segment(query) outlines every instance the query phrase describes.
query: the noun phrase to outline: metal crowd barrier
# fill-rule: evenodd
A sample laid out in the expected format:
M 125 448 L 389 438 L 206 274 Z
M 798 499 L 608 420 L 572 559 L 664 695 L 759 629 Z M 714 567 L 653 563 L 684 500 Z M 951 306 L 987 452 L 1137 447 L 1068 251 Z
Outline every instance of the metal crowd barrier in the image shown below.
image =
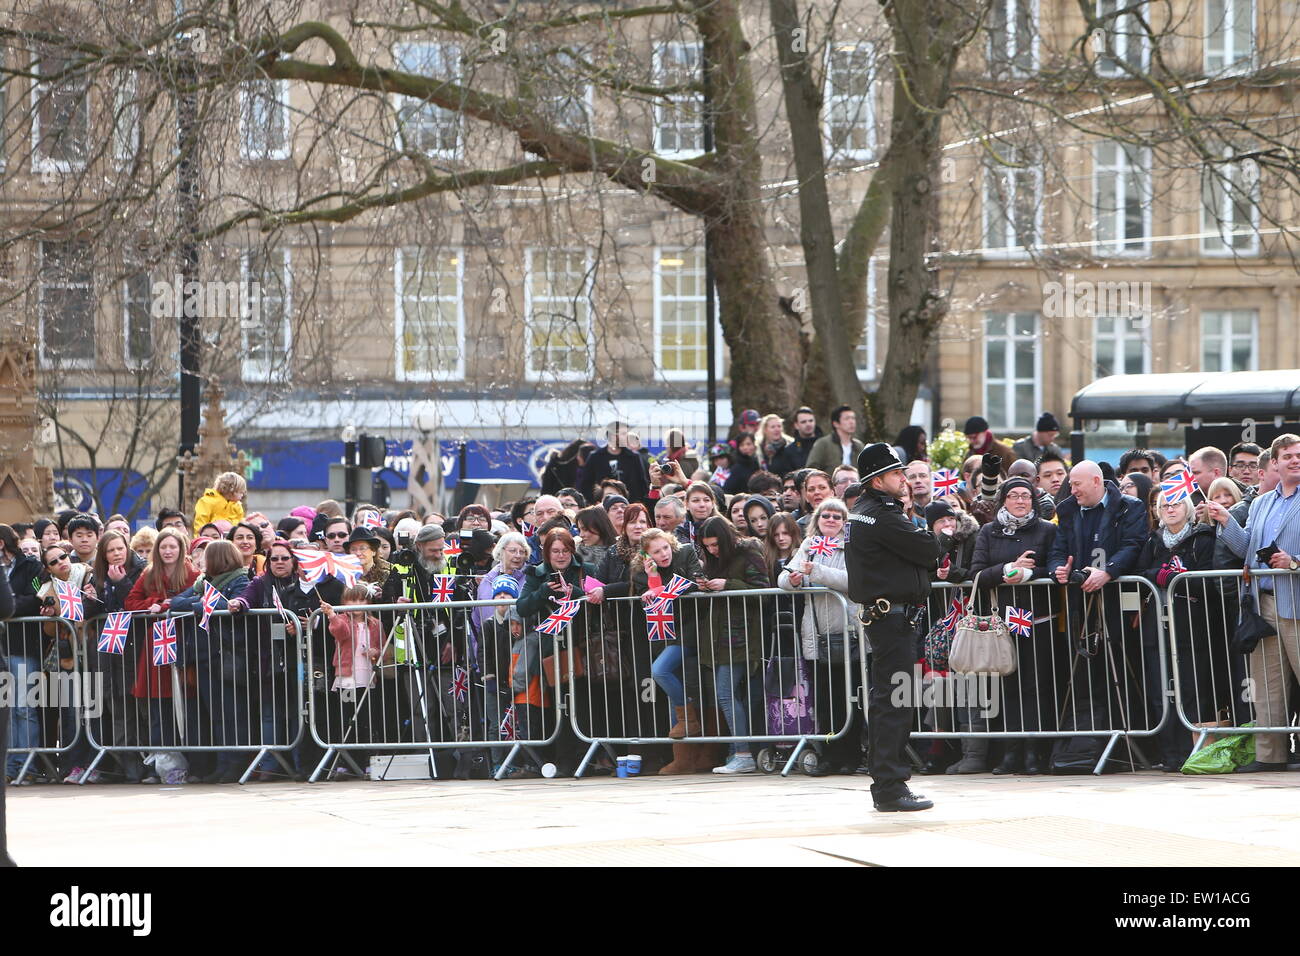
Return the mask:
M 569 695 L 565 708 L 577 738 L 588 745 L 576 774 L 580 777 L 600 749 L 615 759 L 615 749 L 654 744 L 728 745 L 751 750 L 760 770 L 788 775 L 804 758 L 806 766 L 816 766 L 820 749 L 855 728 L 854 641 L 840 640 L 831 659 L 804 660 L 798 610 L 811 615 L 813 596 L 834 606 L 829 613 L 818 612 L 818 625 L 828 633 L 851 634 L 850 604 L 842 594 L 822 588 L 804 588 L 797 592 L 769 589 L 722 592 L 694 591 L 677 598 L 669 621 L 650 619 L 640 597 L 615 598 L 588 605 L 566 633 Z M 679 691 L 688 704 L 685 736 L 675 740 L 668 735 L 677 720 L 666 687 Z M 675 641 L 665 641 L 664 625 L 672 627 Z
M 1240 613 L 1244 574 L 1241 570 L 1189 571 L 1175 576 L 1168 590 L 1168 605 L 1176 696 L 1176 713 L 1184 728 L 1196 736 L 1197 750 L 1210 734 L 1284 735 L 1299 732 L 1296 717 L 1300 702 L 1291 692 L 1287 671 L 1300 678 L 1300 628 L 1295 619 L 1276 616 L 1278 603 L 1300 608 L 1300 572 L 1274 570 L 1250 572 L 1250 590 L 1256 611 L 1277 628 L 1277 635 L 1263 638 L 1251 653 L 1244 653 L 1232 641 Z M 1267 740 L 1256 739 L 1256 759 L 1284 763 L 1287 749 L 1284 736 Z
M 80 642 L 76 624 L 63 618 L 43 616 L 10 618 L 0 623 L 0 635 L 7 643 L 6 659 L 9 667 L 0 684 L 0 706 L 11 708 L 9 759 L 26 754 L 13 782 L 22 783 L 38 759 L 48 775 L 57 781 L 62 774 L 55 757 L 64 757 L 76 747 L 84 746 L 81 715 L 86 709 L 88 693 L 80 679 Z M 49 625 L 57 633 L 48 636 L 41 625 Z M 72 661 L 70 670 L 65 665 L 66 661 Z
M 912 675 L 896 675 L 894 694 L 916 708 L 912 739 L 1002 739 L 1027 741 L 1091 736 L 1108 738 L 1093 773 L 1099 773 L 1121 739 L 1147 763 L 1132 740 L 1155 735 L 1168 715 L 1170 697 L 1162 595 L 1148 579 L 1125 575 L 1086 596 L 1079 585 L 1061 585 L 1052 579 L 975 590 L 973 611 L 982 614 L 993 613 L 990 593 L 996 594 L 999 614 L 1006 620 L 1013 615 L 1021 630 L 1011 631 L 1017 652 L 1017 668 L 1011 675 L 960 675 L 918 663 Z M 959 590 L 970 611 L 971 584 L 933 583 L 922 622 L 918 624 L 918 660 L 924 658 L 923 641 L 933 626 L 953 611 Z M 868 681 L 864 662 L 863 687 Z
M 295 771 L 289 759 L 304 734 L 301 636 L 289 634 L 284 618 L 277 609 L 251 609 L 233 614 L 225 609 L 212 612 L 206 628 L 201 627 L 199 615 L 189 612 L 132 612 L 121 652 L 97 649 L 108 614 L 88 622 L 83 667 L 84 679 L 104 688 L 102 714 L 85 716 L 85 728 L 90 745 L 98 751 L 80 781 L 85 784 L 107 755 L 113 754 L 125 773 L 145 753 L 159 764 L 189 765 L 191 758 L 177 759 L 176 755 L 211 753 L 221 760 L 243 763 L 240 754 L 253 755 L 238 777 L 241 784 L 270 758 L 290 777 Z M 153 623 L 170 620 L 175 630 L 176 663 L 153 664 Z M 135 764 L 135 773 L 149 773 Z
M 310 688 L 307 701 L 311 737 L 325 753 L 309 778 L 313 782 L 341 759 L 361 776 L 357 757 L 424 751 L 433 776 L 440 777 L 438 752 L 456 751 L 459 775 L 503 778 L 523 753 L 539 767 L 551 762 L 549 753 L 561 731 L 560 699 L 563 695 L 563 674 L 557 639 L 535 634 L 536 621 L 511 623 L 513 605 L 481 600 L 437 603 L 405 603 L 367 606 L 364 613 L 377 623 L 377 643 L 369 668 L 341 667 L 338 637 L 308 643 L 306 665 Z M 313 634 L 322 620 L 323 610 L 313 613 Z M 507 753 L 494 767 L 492 757 L 501 750 Z M 335 615 L 358 614 L 338 607 Z

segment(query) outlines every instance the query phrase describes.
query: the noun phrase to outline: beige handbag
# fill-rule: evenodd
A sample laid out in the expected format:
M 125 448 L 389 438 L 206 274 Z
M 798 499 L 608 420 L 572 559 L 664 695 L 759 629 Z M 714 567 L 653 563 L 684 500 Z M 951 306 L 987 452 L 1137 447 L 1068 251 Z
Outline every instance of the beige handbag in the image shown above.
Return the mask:
M 993 614 L 981 616 L 969 611 L 958 623 L 949 655 L 949 669 L 954 673 L 996 674 L 1000 676 L 1007 676 L 1015 672 L 1017 667 L 1017 653 L 1007 625 L 1001 615 L 995 594 L 991 597 Z M 974 608 L 974 587 L 968 607 Z

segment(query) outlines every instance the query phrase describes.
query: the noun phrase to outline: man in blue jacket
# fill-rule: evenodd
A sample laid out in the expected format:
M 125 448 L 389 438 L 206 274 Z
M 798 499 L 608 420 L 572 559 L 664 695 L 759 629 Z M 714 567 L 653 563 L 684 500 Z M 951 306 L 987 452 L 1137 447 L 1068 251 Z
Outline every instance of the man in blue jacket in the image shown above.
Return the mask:
M 1270 461 L 1276 463 L 1280 480 L 1276 488 L 1257 496 L 1251 504 L 1244 528 L 1220 505 L 1208 500 L 1201 508 L 1203 516 L 1219 525 L 1218 538 L 1253 570 L 1268 569 L 1292 573 L 1257 577 L 1254 581 L 1259 613 L 1276 629 L 1276 635 L 1262 639 L 1248 659 L 1258 726 L 1286 726 L 1290 710 L 1285 691 L 1292 674 L 1300 675 L 1300 573 L 1300 522 L 1300 435 L 1289 433 L 1278 436 L 1270 448 Z M 1258 734 L 1255 741 L 1256 761 L 1237 769 L 1241 772 L 1264 771 L 1284 771 L 1288 768 L 1286 734 Z
M 1084 620 L 1085 596 L 1096 595 L 1090 602 L 1101 607 L 1099 620 L 1095 610 L 1091 621 L 1102 629 L 1105 642 L 1113 653 L 1114 673 L 1106 647 L 1080 645 L 1078 650 L 1087 666 L 1074 668 L 1071 692 L 1072 703 L 1064 719 L 1076 729 L 1110 729 L 1122 722 L 1141 729 L 1147 704 L 1140 696 L 1141 681 L 1126 673 L 1125 647 L 1131 646 L 1115 579 L 1134 572 L 1148 531 L 1145 505 L 1136 498 L 1121 494 L 1114 481 L 1104 481 L 1099 465 L 1085 459 L 1070 470 L 1069 481 L 1072 494 L 1057 506 L 1058 529 L 1048 561 L 1048 570 L 1061 584 L 1075 584 L 1068 596 L 1068 619 L 1072 639 L 1090 623 Z M 1117 702 L 1122 710 L 1112 712 L 1105 687 L 1134 689 Z

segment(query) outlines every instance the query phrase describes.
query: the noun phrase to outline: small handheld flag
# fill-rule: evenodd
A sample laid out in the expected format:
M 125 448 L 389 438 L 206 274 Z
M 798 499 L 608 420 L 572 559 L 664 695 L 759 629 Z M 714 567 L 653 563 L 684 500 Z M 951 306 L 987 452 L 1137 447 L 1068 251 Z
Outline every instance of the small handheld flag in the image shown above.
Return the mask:
M 672 598 L 661 598 L 646 608 L 647 637 L 649 641 L 656 641 L 675 640 L 675 618 Z
M 469 682 L 469 675 L 466 669 L 456 664 L 453 670 L 453 678 L 448 693 L 458 701 L 464 702 L 466 700 Z
M 1027 637 L 1032 633 L 1033 621 L 1032 613 L 1025 609 L 1008 606 L 1006 610 L 1006 623 L 1011 630 L 1021 636 Z
M 433 603 L 447 603 L 451 601 L 454 593 L 456 576 L 452 574 L 438 574 L 431 577 L 429 600 Z
M 940 627 L 945 628 L 955 625 L 965 610 L 964 603 L 959 595 L 952 599 L 950 610 L 939 622 Z
M 841 539 L 836 537 L 816 536 L 810 540 L 808 550 L 810 555 L 828 556 L 839 550 L 842 545 Z
M 933 475 L 933 492 L 935 497 L 943 497 L 954 493 L 958 490 L 961 480 L 958 471 L 946 468 L 937 470 Z
M 66 582 L 54 578 L 54 590 L 58 600 L 59 610 L 59 616 L 75 623 L 84 620 L 84 606 L 81 593 L 70 581 Z
M 383 523 L 381 516 L 377 512 L 371 511 L 363 511 L 358 523 L 361 527 L 382 527 Z
M 1167 503 L 1177 503 L 1188 498 L 1197 487 L 1196 483 L 1190 472 L 1185 470 L 1181 470 L 1160 482 L 1162 499 Z
M 1170 570 L 1176 573 L 1180 573 L 1186 571 L 1187 567 L 1178 555 L 1173 555 L 1170 560 L 1169 563 Z
M 205 582 L 201 605 L 202 615 L 198 626 L 207 631 L 210 616 L 217 607 L 219 601 L 225 598 L 210 582 Z
M 537 628 L 537 632 L 552 635 L 559 634 L 575 615 L 583 602 L 579 600 L 566 600 L 560 602 L 559 607 L 544 620 Z
M 499 732 L 501 740 L 517 740 L 517 732 L 515 706 L 512 704 L 506 711 L 501 721 L 499 728 Z
M 693 584 L 689 579 L 675 573 L 669 582 L 663 589 L 661 596 L 663 598 L 672 599 L 683 594 L 691 588 Z
M 174 619 L 169 618 L 164 620 L 155 621 L 152 626 L 152 663 L 156 666 L 175 664 L 177 660 L 176 647 L 176 631 Z
M 129 633 L 132 612 L 113 612 L 107 616 L 96 648 L 102 653 L 123 654 L 125 641 Z

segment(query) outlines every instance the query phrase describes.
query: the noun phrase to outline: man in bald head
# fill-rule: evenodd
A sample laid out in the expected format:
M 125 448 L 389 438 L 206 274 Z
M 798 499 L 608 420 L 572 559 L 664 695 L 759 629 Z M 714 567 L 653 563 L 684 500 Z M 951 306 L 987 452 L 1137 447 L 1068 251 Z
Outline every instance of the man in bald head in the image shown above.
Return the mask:
M 1145 505 L 1136 498 L 1121 494 L 1114 481 L 1105 481 L 1096 462 L 1085 460 L 1073 465 L 1068 476 L 1072 494 L 1057 505 L 1058 531 L 1048 561 L 1048 570 L 1059 583 L 1074 585 L 1068 591 L 1070 627 L 1076 638 L 1082 628 L 1103 627 L 1107 644 L 1106 654 L 1093 646 L 1075 668 L 1072 691 L 1079 706 L 1073 729 L 1106 729 L 1126 713 L 1135 729 L 1148 726 L 1143 716 L 1150 701 L 1129 695 L 1142 684 L 1132 676 L 1142 672 L 1141 636 L 1126 630 L 1116 578 L 1135 573 L 1147 532 Z M 1107 701 L 1106 688 L 1117 692 L 1116 680 L 1128 699 Z M 1089 621 L 1084 621 L 1084 595 L 1094 595 Z M 1158 665 L 1158 651 L 1152 646 L 1149 654 Z M 1150 689 L 1151 700 L 1158 700 L 1158 689 Z M 1130 659 L 1129 674 L 1124 674 L 1126 657 Z M 1111 669 L 1111 654 L 1117 674 Z

